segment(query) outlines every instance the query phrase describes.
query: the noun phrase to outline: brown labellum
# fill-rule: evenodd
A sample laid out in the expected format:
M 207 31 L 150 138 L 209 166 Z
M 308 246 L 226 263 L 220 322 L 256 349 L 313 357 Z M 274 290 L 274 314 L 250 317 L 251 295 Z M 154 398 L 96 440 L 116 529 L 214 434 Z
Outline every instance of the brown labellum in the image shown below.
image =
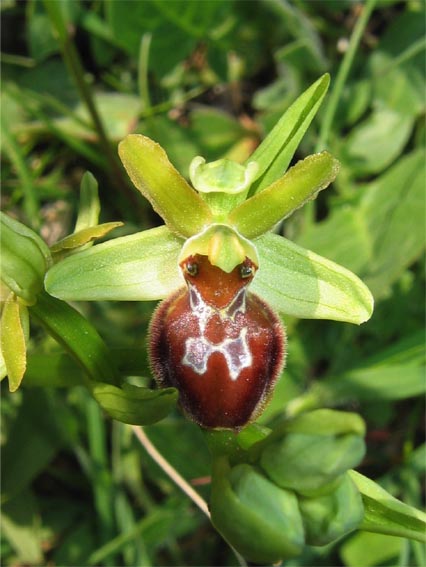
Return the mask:
M 248 258 L 228 274 L 210 263 L 207 256 L 197 254 L 186 259 L 180 264 L 188 287 L 178 291 L 162 302 L 154 313 L 150 329 L 150 356 L 153 372 L 159 384 L 165 387 L 174 386 L 180 391 L 180 405 L 190 418 L 205 428 L 239 429 L 259 415 L 272 393 L 274 385 L 283 365 L 285 341 L 284 331 L 278 318 L 265 302 L 248 290 L 248 285 L 253 278 L 256 268 L 255 264 Z

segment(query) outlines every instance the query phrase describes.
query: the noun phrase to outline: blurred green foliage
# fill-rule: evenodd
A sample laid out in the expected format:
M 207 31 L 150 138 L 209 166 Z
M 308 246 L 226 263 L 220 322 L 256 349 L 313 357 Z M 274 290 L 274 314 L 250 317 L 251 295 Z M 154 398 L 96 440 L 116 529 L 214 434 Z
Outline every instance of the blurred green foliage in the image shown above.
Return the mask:
M 326 148 L 343 163 L 333 189 L 322 193 L 314 205 L 293 215 L 279 230 L 292 240 L 353 270 L 369 285 L 377 301 L 373 319 L 360 328 L 333 322 L 286 320 L 289 338 L 288 366 L 260 423 L 271 426 L 286 409 L 332 406 L 359 410 L 367 422 L 367 453 L 359 470 L 407 503 L 420 508 L 425 467 L 423 417 L 424 405 L 424 280 L 425 6 L 421 0 L 363 2 L 253 1 L 133 1 L 65 0 L 55 5 L 72 37 L 70 44 L 53 32 L 55 3 L 2 1 L 2 71 L 1 116 L 3 211 L 34 227 L 49 245 L 70 233 L 78 209 L 78 188 L 84 171 L 90 170 L 99 182 L 103 222 L 121 220 L 125 222 L 113 235 L 131 233 L 160 223 L 148 204 L 136 193 L 120 167 L 115 146 L 128 132 L 141 132 L 162 144 L 176 167 L 185 174 L 195 154 L 211 160 L 227 157 L 243 162 L 295 98 L 327 70 L 332 76 L 331 95 L 300 145 L 297 159 Z M 107 418 L 81 384 L 79 369 L 65 361 L 58 345 L 34 325 L 24 388 L 10 396 L 2 383 L 2 515 L 1 554 L 4 565 L 234 565 L 236 557 L 207 521 L 140 447 L 127 426 Z M 425 550 L 419 543 L 383 535 L 359 532 L 324 548 L 307 547 L 302 555 L 285 563 L 289 566 L 330 565 L 425 565 Z M 145 356 L 147 327 L 153 303 L 96 303 L 79 305 L 109 345 L 121 350 L 122 372 L 130 372 L 127 352 L 138 348 L 140 374 L 150 376 Z M 177 413 L 145 431 L 166 459 L 206 497 L 209 491 L 210 457 L 200 430 Z M 356 44 L 353 33 L 368 6 L 373 9 Z M 338 102 L 330 128 L 325 120 L 333 93 Z M 58 388 L 37 388 L 51 371 L 56 377 Z M 340 82 L 343 65 L 350 66 Z

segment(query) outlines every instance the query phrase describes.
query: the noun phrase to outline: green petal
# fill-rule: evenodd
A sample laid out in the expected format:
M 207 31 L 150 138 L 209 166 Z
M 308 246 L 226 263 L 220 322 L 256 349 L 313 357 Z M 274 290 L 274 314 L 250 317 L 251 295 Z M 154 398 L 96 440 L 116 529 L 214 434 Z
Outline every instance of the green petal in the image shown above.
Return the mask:
M 369 290 L 356 275 L 341 266 L 297 245 L 278 235 L 270 233 L 262 236 L 255 241 L 260 260 L 259 270 L 251 286 L 252 291 L 268 301 L 279 313 L 292 315 L 301 318 L 328 319 L 359 324 L 369 320 L 373 310 L 373 298 Z
M 282 219 L 288 216 L 310 199 L 314 199 L 319 191 L 327 187 L 335 178 L 339 170 L 339 162 L 328 152 L 311 155 L 299 162 L 282 177 L 267 188 L 245 201 L 233 210 L 229 217 L 229 222 L 243 235 L 248 238 L 255 238 L 269 230 Z
M 142 135 L 130 134 L 119 144 L 119 154 L 129 176 L 136 187 L 151 203 L 154 208 L 173 232 L 185 237 L 191 236 L 199 232 L 209 223 L 211 216 L 209 207 L 190 186 L 172 165 L 162 147 L 150 139 Z
M 112 240 L 68 257 L 51 268 L 46 276 L 45 283 L 47 291 L 53 296 L 66 300 L 154 300 L 164 298 L 184 283 L 176 260 L 184 242 L 170 233 L 168 228 L 163 226 L 154 229 Z
M 284 114 L 265 139 L 247 161 L 256 161 L 259 166 L 256 182 L 252 185 L 252 194 L 261 191 L 279 178 L 286 170 L 303 136 L 317 112 L 325 96 L 330 82 L 329 74 L 324 74 L 296 100 Z

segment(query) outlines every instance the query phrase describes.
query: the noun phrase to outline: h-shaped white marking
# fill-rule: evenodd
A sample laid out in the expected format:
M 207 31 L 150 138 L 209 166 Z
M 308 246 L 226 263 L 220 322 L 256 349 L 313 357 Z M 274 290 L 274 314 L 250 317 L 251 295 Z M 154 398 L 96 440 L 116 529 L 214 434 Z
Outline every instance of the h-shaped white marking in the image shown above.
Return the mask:
M 217 314 L 223 321 L 227 319 L 234 320 L 238 312 L 246 313 L 246 292 L 244 288 L 239 291 L 233 301 L 225 309 L 217 309 L 205 303 L 197 289 L 190 285 L 189 289 L 191 310 L 198 320 L 200 337 L 190 337 L 185 342 L 185 353 L 181 363 L 192 368 L 197 374 L 202 375 L 206 372 L 209 359 L 214 352 L 219 352 L 225 357 L 231 380 L 235 381 L 243 369 L 252 366 L 252 356 L 247 341 L 247 326 L 242 327 L 238 337 L 234 339 L 226 338 L 218 344 L 214 344 L 204 336 L 208 322 L 213 315 Z

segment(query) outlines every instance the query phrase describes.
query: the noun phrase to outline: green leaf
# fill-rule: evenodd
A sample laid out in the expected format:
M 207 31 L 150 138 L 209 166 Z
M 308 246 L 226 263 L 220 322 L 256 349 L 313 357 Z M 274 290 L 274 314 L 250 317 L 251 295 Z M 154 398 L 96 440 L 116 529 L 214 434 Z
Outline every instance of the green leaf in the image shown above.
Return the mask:
M 184 284 L 177 261 L 183 241 L 171 234 L 168 228 L 162 226 L 157 228 L 131 235 L 114 239 L 68 257 L 52 267 L 46 275 L 45 284 L 49 293 L 58 298 L 72 301 L 89 300 L 134 300 L 138 301 L 162 299 Z
M 322 152 L 308 157 L 300 161 L 283 176 L 271 185 L 239 205 L 230 214 L 229 221 L 239 232 L 247 238 L 255 238 L 271 229 L 282 219 L 287 217 L 309 200 L 316 198 L 319 191 L 326 188 L 335 178 L 339 170 L 339 162 L 327 152 Z
M 342 163 L 350 167 L 353 172 L 359 176 L 381 172 L 399 156 L 410 136 L 414 123 L 413 117 L 399 114 L 391 110 L 384 108 L 374 111 L 365 121 L 354 128 L 344 142 L 339 153 Z
M 340 376 L 328 377 L 316 385 L 310 395 L 318 397 L 318 403 L 322 405 L 332 405 L 346 403 L 353 401 L 361 402 L 365 401 L 386 400 L 391 401 L 405 399 L 426 393 L 425 374 L 425 366 L 396 365 L 381 367 L 368 367 L 353 370 Z
M 55 243 L 51 248 L 51 253 L 56 253 L 81 247 L 95 239 L 101 238 L 116 228 L 125 224 L 117 220 L 117 222 L 111 222 L 89 227 L 79 230 Z
M 31 565 L 39 565 L 44 563 L 44 558 L 42 548 L 42 535 L 38 520 L 40 514 L 35 497 L 30 490 L 25 490 L 2 506 L 1 527 L 3 536 L 9 541 L 21 563 Z
M 11 294 L 4 305 L 1 317 L 1 327 L 0 344 L 2 353 L 6 367 L 9 381 L 9 388 L 11 392 L 15 392 L 19 387 L 23 378 L 26 368 L 26 343 L 28 339 L 28 311 L 26 307 L 18 303 L 15 295 Z
M 120 388 L 115 386 L 97 383 L 91 389 L 93 395 L 100 405 L 112 418 L 127 424 L 138 425 L 149 425 L 161 420 L 169 414 L 174 408 L 177 402 L 178 396 L 178 391 L 174 388 L 170 388 L 155 390 L 147 388 L 138 387 L 126 384 Z
M 268 301 L 280 314 L 287 314 L 302 318 L 329 319 L 359 324 L 369 319 L 373 309 L 373 299 L 367 287 L 350 271 L 297 245 L 282 237 L 269 233 L 258 238 L 255 242 L 260 260 L 259 269 L 251 287 L 252 291 Z
M 364 274 L 372 257 L 372 246 L 371 237 L 366 225 L 365 215 L 361 212 L 359 207 L 346 206 L 334 209 L 326 219 L 317 223 L 310 223 L 297 238 L 296 243 L 341 265 L 358 274 Z
M 293 493 L 279 488 L 246 463 L 229 469 L 224 459 L 220 459 L 214 464 L 210 506 L 213 524 L 227 541 L 248 560 L 261 564 L 274 563 L 282 559 L 292 557 L 300 553 L 304 542 L 303 528 L 296 497 Z
M 349 567 L 358 567 L 361 565 L 364 567 L 371 567 L 385 565 L 397 565 L 397 559 L 400 555 L 401 549 L 405 542 L 403 538 L 380 534 L 359 531 L 347 541 L 345 541 L 340 549 L 340 554 L 345 564 Z
M 182 236 L 191 236 L 201 231 L 210 222 L 211 214 L 207 205 L 190 186 L 171 164 L 165 152 L 159 144 L 144 136 L 134 134 L 126 137 L 119 145 L 119 154 L 129 176 L 136 187 L 151 203 L 156 212 L 161 216 L 172 231 Z
M 47 246 L 36 233 L 19 222 L 0 212 L 1 226 L 0 236 L 1 252 L 1 279 L 15 294 L 31 304 L 35 301 L 35 297 L 41 290 L 43 286 L 43 279 L 47 268 L 51 260 L 50 252 Z
M 279 486 L 297 491 L 305 495 L 313 495 L 337 479 L 350 468 L 356 466 L 362 458 L 365 452 L 365 446 L 363 438 L 365 427 L 361 418 L 356 414 L 323 409 L 311 412 L 300 416 L 289 422 L 285 422 L 258 446 L 252 449 L 257 453 L 261 448 L 260 464 L 270 478 Z
M 54 353 L 48 354 L 30 353 L 27 359 L 27 368 L 25 374 L 25 387 L 61 387 L 70 388 L 76 385 L 86 385 L 85 377 L 81 368 L 74 359 L 67 354 L 63 353 Z
M 100 212 L 100 203 L 98 193 L 98 184 L 94 176 L 90 172 L 86 172 L 82 178 L 80 186 L 80 194 L 78 214 L 74 232 L 77 232 L 90 227 L 97 226 Z
M 385 295 L 390 286 L 406 267 L 420 256 L 425 246 L 425 233 L 424 229 L 425 207 L 424 187 L 425 187 L 424 173 L 425 154 L 423 149 L 418 149 L 401 159 L 383 175 L 368 185 L 360 205 L 360 212 L 364 217 L 372 240 L 373 260 L 365 274 L 366 283 L 371 287 L 375 296 Z
M 114 361 L 108 348 L 95 329 L 80 313 L 64 302 L 56 299 L 45 293 L 41 293 L 36 304 L 30 307 L 31 314 L 35 316 L 46 329 L 48 333 L 60 343 L 73 357 L 79 364 L 90 378 L 98 382 L 117 383 L 118 379 Z
M 68 419 L 66 408 L 62 408 L 53 402 L 46 390 L 38 389 L 26 390 L 22 388 L 23 402 L 15 418 L 2 448 L 1 472 L 2 480 L 2 498 L 4 502 L 20 494 L 33 480 L 52 460 L 56 454 L 70 439 L 75 431 Z
M 363 530 L 409 538 L 422 542 L 426 542 L 426 514 L 396 499 L 372 480 L 355 471 L 350 471 L 351 477 L 357 486 L 362 496 L 365 510 L 364 519 L 360 527 Z
M 325 74 L 303 93 L 284 114 L 270 133 L 250 157 L 248 161 L 256 161 L 259 166 L 257 181 L 253 184 L 251 193 L 254 194 L 264 189 L 281 177 L 286 170 L 303 136 L 322 103 L 328 88 L 330 80 L 329 74 Z

